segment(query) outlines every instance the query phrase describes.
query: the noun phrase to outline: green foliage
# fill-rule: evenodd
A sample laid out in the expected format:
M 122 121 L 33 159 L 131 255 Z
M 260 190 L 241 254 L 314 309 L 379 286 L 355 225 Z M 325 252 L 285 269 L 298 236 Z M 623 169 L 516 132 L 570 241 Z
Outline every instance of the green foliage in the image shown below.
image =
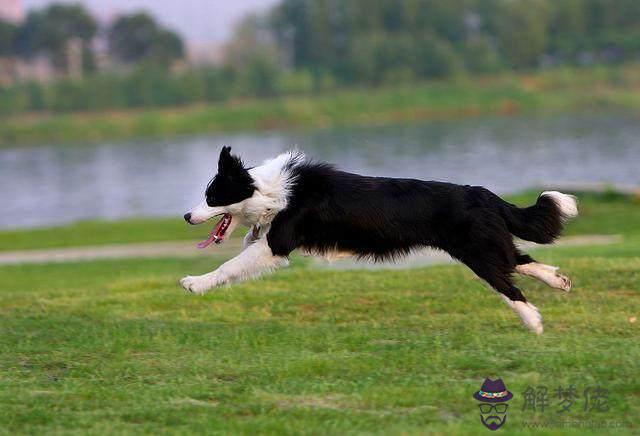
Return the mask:
M 236 77 L 235 72 L 231 69 L 227 67 L 219 69 L 213 68 L 205 68 L 194 71 L 202 77 L 203 94 L 202 95 L 203 100 L 207 102 L 214 102 L 223 101 L 230 97 L 236 81 Z
M 248 66 L 244 75 L 243 85 L 242 89 L 246 91 L 248 95 L 263 97 L 271 96 L 275 94 L 276 90 L 276 85 L 278 74 L 278 69 L 276 65 L 268 59 L 255 57 Z
M 389 82 L 392 77 L 404 77 L 403 83 L 417 77 L 444 77 L 453 75 L 460 70 L 460 61 L 450 44 L 434 35 L 421 35 L 416 45 L 410 33 L 400 32 L 391 35 L 379 34 L 367 34 L 355 39 L 350 56 L 353 77 L 360 81 L 376 84 L 383 82 Z
M 490 40 L 484 37 L 470 39 L 463 47 L 463 52 L 464 68 L 468 71 L 475 73 L 494 73 L 502 69 L 500 58 L 492 47 Z
M 16 44 L 18 54 L 24 57 L 30 57 L 37 54 L 42 53 L 48 56 L 54 65 L 64 70 L 68 67 L 66 52 L 69 43 L 73 38 L 81 41 L 85 49 L 96 33 L 97 25 L 94 19 L 85 8 L 79 5 L 53 4 L 44 9 L 29 12 L 25 21 L 20 27 Z
M 45 89 L 43 85 L 36 82 L 29 82 L 23 87 L 26 93 L 26 97 L 28 102 L 28 108 L 27 110 L 31 112 L 36 111 L 41 111 L 45 109 L 46 105 L 46 98 Z
M 531 0 L 525 8 L 521 1 L 507 1 L 500 10 L 501 14 L 496 21 L 497 31 L 497 39 L 506 60 L 512 67 L 518 69 L 535 67 L 544 53 L 547 43 L 548 12 L 545 1 Z
M 125 75 L 109 74 L 99 74 L 88 76 L 83 79 L 60 79 L 49 84 L 25 83 L 10 87 L 0 88 L 0 114 L 16 114 L 33 111 L 69 112 L 75 111 L 140 108 L 145 107 L 164 107 L 189 104 L 204 101 L 218 101 L 227 99 L 232 93 L 237 73 L 221 68 L 208 68 L 191 70 L 175 75 L 168 73 L 164 67 L 154 62 L 138 65 Z M 262 70 L 260 66 L 253 66 L 244 72 L 253 83 L 243 83 L 244 88 L 251 89 L 252 95 L 269 95 L 275 92 L 278 74 L 272 69 Z
M 226 49 L 225 65 L 213 68 L 197 68 L 187 73 L 174 62 L 184 56 L 184 46 L 178 35 L 161 27 L 152 17 L 144 13 L 120 16 L 107 31 L 111 59 L 128 66 L 117 73 L 98 71 L 89 41 L 95 33 L 95 23 L 82 7 L 56 4 L 30 13 L 18 29 L 0 22 L 0 55 L 13 51 L 23 58 L 44 52 L 64 71 L 68 58 L 65 49 L 72 38 L 82 41 L 83 71 L 97 75 L 75 83 L 63 81 L 38 90 L 19 85 L 14 89 L 1 90 L 0 114 L 16 114 L 27 111 L 71 111 L 175 106 L 203 102 L 223 101 L 235 97 L 272 97 L 280 95 L 317 93 L 345 86 L 410 83 L 429 78 L 459 77 L 465 73 L 492 73 L 560 65 L 613 64 L 636 59 L 640 53 L 640 2 L 629 0 L 283 0 L 265 15 L 250 15 L 241 21 Z
M 514 69 L 531 69 L 549 62 L 556 64 L 582 62 L 614 62 L 635 59 L 640 52 L 638 29 L 640 18 L 640 4 L 631 0 L 556 0 L 355 0 L 348 2 L 336 0 L 284 0 L 271 12 L 273 33 L 295 67 L 328 71 L 344 83 L 362 82 L 375 84 L 383 82 L 386 76 L 413 78 L 448 76 L 465 67 L 468 71 L 492 72 L 505 65 Z
M 460 68 L 460 62 L 456 53 L 447 41 L 431 35 L 426 35 L 419 38 L 418 42 L 416 59 L 416 70 L 419 76 L 424 77 L 433 77 L 440 78 L 454 75 Z
M 314 84 L 312 75 L 306 70 L 292 70 L 283 72 L 278 77 L 277 89 L 279 93 L 286 95 L 295 94 L 302 94 L 307 93 L 313 88 Z
M 26 112 L 30 107 L 30 97 L 24 87 L 10 87 L 6 88 L 0 88 L 0 113 L 19 113 Z
M 280 53 L 269 35 L 268 23 L 259 16 L 249 15 L 236 27 L 234 40 L 227 48 L 228 55 L 226 61 L 230 72 L 235 75 L 235 90 L 238 95 L 247 96 L 267 97 L 276 94 L 278 77 L 282 71 L 282 67 L 280 63 Z
M 134 14 L 120 16 L 111 26 L 108 30 L 109 51 L 112 57 L 126 63 L 134 63 L 142 61 L 158 63 L 167 66 L 175 60 L 184 57 L 184 49 L 182 39 L 174 32 L 161 28 L 151 16 L 145 13 L 136 13 Z
M 381 34 L 372 33 L 360 36 L 354 40 L 350 57 L 353 67 L 353 75 L 360 80 L 371 83 L 381 83 L 386 76 L 395 71 L 407 67 L 412 57 L 410 42 L 407 36 L 402 34 L 389 36 Z
M 17 26 L 12 23 L 0 19 L 0 58 L 13 55 L 15 51 L 17 31 Z
M 614 67 L 557 69 L 525 75 L 511 75 L 504 73 L 498 77 L 468 76 L 462 75 L 454 80 L 404 84 L 413 71 L 390 70 L 384 86 L 379 89 L 357 88 L 337 90 L 333 76 L 325 73 L 318 82 L 312 72 L 303 70 L 279 75 L 275 83 L 276 95 L 293 93 L 301 95 L 264 99 L 234 98 L 242 87 L 236 74 L 228 68 L 195 70 L 183 75 L 168 76 L 157 73 L 136 72 L 135 79 L 130 76 L 99 75 L 80 81 L 83 97 L 75 100 L 96 113 L 53 114 L 6 117 L 0 124 L 0 144 L 25 143 L 94 142 L 116 139 L 228 131 L 262 130 L 276 127 L 307 128 L 350 125 L 393 124 L 400 122 L 417 122 L 428 119 L 516 113 L 543 113 L 547 115 L 578 110 L 610 109 L 639 110 L 640 100 L 637 94 L 629 91 L 640 86 L 639 66 L 628 65 Z M 52 110 L 53 101 L 52 86 L 32 85 L 0 89 L 0 114 L 14 114 L 37 109 Z M 180 104 L 213 102 L 166 110 L 151 108 L 155 106 L 173 106 L 177 100 Z M 330 90 L 322 95 L 313 94 L 315 89 Z M 136 110 L 102 111 L 113 107 Z

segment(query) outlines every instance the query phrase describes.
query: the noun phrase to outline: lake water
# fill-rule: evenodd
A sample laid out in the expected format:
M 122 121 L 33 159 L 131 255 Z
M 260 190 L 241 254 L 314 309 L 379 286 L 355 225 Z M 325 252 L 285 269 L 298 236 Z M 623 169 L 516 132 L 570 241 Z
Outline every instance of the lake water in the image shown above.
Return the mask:
M 482 185 L 502 194 L 550 183 L 577 182 L 640 183 L 640 119 L 629 115 L 598 114 L 555 117 L 519 117 L 437 121 L 408 126 L 344 128 L 310 131 L 281 131 L 264 133 L 228 134 L 124 143 L 104 143 L 96 145 L 64 145 L 0 148 L 0 205 L 0 228 L 53 225 L 87 219 L 113 219 L 135 216 L 180 216 L 202 198 L 205 185 L 216 170 L 218 152 L 222 145 L 230 145 L 250 166 L 291 147 L 298 147 L 311 157 L 332 162 L 345 170 L 367 174 L 449 181 L 464 184 Z

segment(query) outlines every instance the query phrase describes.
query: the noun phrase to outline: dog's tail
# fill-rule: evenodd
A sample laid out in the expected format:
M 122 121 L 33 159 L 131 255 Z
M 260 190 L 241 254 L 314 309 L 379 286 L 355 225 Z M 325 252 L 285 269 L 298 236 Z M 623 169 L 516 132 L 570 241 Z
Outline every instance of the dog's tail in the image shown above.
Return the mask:
M 522 239 L 542 244 L 550 243 L 560 236 L 565 222 L 578 215 L 577 201 L 574 196 L 561 193 L 557 191 L 545 191 L 540 194 L 535 205 L 524 208 L 520 208 L 505 202 L 501 212 L 509 230 L 512 234 Z

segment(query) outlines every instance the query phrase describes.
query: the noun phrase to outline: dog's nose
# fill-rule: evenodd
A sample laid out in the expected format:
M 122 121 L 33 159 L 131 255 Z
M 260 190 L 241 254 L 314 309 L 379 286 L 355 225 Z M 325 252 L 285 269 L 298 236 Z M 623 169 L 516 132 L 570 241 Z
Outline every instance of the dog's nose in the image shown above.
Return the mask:
M 191 217 L 191 213 L 186 213 L 184 216 L 185 221 L 188 223 L 190 223 Z

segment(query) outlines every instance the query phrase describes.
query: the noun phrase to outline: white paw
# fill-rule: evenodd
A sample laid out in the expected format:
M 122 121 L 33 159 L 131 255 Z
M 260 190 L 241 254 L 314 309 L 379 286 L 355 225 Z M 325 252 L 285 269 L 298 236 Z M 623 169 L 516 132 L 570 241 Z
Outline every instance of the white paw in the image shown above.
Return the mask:
M 512 306 L 521 319 L 525 326 L 531 331 L 539 335 L 543 333 L 543 329 L 542 318 L 537 308 L 533 305 L 531 303 L 519 301 L 515 301 Z
M 555 287 L 566 292 L 570 292 L 572 285 L 572 283 L 570 279 L 566 276 L 562 274 L 558 273 L 556 273 L 557 280 L 556 281 L 557 283 Z
M 187 291 L 196 294 L 203 295 L 211 288 L 215 286 L 215 281 L 214 283 L 208 275 L 204 275 L 200 276 L 186 276 L 180 280 L 180 285 Z
M 545 282 L 546 284 L 555 289 L 562 290 L 566 292 L 570 292 L 572 285 L 571 280 L 566 276 L 558 272 L 558 267 L 541 264 L 537 264 L 541 269 L 541 273 L 538 278 Z

